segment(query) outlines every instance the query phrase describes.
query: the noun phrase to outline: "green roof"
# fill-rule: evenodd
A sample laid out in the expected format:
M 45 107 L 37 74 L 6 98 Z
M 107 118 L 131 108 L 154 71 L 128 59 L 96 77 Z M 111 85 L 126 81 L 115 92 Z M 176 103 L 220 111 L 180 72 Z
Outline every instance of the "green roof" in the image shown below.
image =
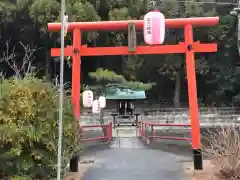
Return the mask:
M 146 99 L 145 91 L 135 90 L 128 89 L 124 88 L 112 87 L 108 87 L 110 88 L 107 88 L 105 96 L 106 96 L 106 99 L 113 100 L 133 100 L 142 99 Z

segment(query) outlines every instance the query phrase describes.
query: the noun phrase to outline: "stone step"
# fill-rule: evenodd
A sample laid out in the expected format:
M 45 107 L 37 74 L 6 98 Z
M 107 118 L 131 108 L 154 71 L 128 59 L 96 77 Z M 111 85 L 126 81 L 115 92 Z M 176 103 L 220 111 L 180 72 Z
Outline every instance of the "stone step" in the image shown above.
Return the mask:
M 142 141 L 141 143 L 141 140 L 135 137 L 129 137 L 125 138 L 127 137 L 122 138 L 121 136 L 121 138 L 119 137 L 120 138 L 115 138 L 111 144 L 111 148 L 134 148 L 141 149 L 146 147 L 144 145 Z
M 113 131 L 112 136 L 115 137 L 138 137 L 139 135 L 139 133 L 138 128 L 134 127 L 121 127 L 113 129 Z

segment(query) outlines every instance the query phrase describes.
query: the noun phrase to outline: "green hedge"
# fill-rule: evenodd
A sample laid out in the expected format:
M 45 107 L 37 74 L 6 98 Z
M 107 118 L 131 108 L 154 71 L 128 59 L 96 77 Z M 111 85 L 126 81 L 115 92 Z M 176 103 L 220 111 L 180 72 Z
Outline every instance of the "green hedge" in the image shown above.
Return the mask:
M 58 89 L 48 82 L 44 80 L 36 78 L 33 76 L 29 75 L 23 78 L 14 78 L 3 80 L 0 87 L 0 178 L 23 180 L 34 179 L 50 179 L 56 175 L 57 157 L 58 122 Z M 63 124 L 63 173 L 65 172 L 70 159 L 80 148 L 78 127 L 73 117 L 70 99 L 65 96 L 64 105 Z

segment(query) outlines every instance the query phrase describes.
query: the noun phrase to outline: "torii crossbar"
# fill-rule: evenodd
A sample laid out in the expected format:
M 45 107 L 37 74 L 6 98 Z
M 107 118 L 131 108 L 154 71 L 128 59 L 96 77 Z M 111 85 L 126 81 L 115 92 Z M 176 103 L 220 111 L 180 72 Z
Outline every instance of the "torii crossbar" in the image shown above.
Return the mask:
M 188 93 L 191 124 L 192 140 L 192 145 L 195 169 L 202 169 L 202 159 L 200 135 L 200 126 L 198 114 L 198 105 L 196 81 L 195 63 L 194 54 L 201 52 L 217 52 L 217 44 L 202 44 L 198 41 L 193 41 L 193 27 L 213 26 L 218 24 L 219 20 L 219 17 L 198 17 L 195 18 L 166 19 L 166 28 L 184 28 L 184 42 L 181 42 L 175 45 L 166 45 L 144 46 L 137 46 L 135 52 L 129 52 L 128 47 L 88 47 L 85 45 L 81 45 L 81 32 L 86 31 L 98 31 L 105 30 L 109 31 L 124 30 L 128 29 L 128 24 L 134 22 L 136 29 L 143 29 L 144 22 L 141 20 L 119 21 L 93 22 L 73 22 L 68 24 L 68 31 L 73 32 L 73 43 L 71 46 L 67 46 L 64 51 L 64 56 L 72 56 L 72 101 L 74 108 L 74 114 L 76 119 L 78 120 L 80 116 L 80 76 L 81 56 L 100 56 L 123 55 L 131 55 L 154 54 L 163 54 L 182 53 L 186 54 L 186 66 L 188 86 Z M 61 23 L 49 23 L 48 26 L 49 31 L 61 31 Z M 51 48 L 51 56 L 55 57 L 60 55 L 60 48 Z

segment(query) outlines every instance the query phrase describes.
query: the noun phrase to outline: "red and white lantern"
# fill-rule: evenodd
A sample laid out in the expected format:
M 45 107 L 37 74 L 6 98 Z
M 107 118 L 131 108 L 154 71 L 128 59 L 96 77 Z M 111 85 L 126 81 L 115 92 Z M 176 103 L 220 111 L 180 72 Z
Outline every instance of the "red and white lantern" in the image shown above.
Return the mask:
M 93 92 L 91 90 L 88 90 L 84 91 L 82 96 L 83 100 L 83 106 L 86 107 L 92 107 L 93 99 Z
M 95 114 L 99 114 L 101 109 L 100 107 L 100 103 L 99 100 L 94 100 L 92 104 L 92 113 Z
M 104 96 L 100 96 L 99 98 L 100 108 L 105 108 L 106 106 L 106 98 Z
M 144 40 L 146 44 L 153 45 L 161 44 L 164 42 L 165 36 L 165 18 L 163 14 L 161 12 L 157 11 L 153 11 L 148 13 L 144 16 Z

